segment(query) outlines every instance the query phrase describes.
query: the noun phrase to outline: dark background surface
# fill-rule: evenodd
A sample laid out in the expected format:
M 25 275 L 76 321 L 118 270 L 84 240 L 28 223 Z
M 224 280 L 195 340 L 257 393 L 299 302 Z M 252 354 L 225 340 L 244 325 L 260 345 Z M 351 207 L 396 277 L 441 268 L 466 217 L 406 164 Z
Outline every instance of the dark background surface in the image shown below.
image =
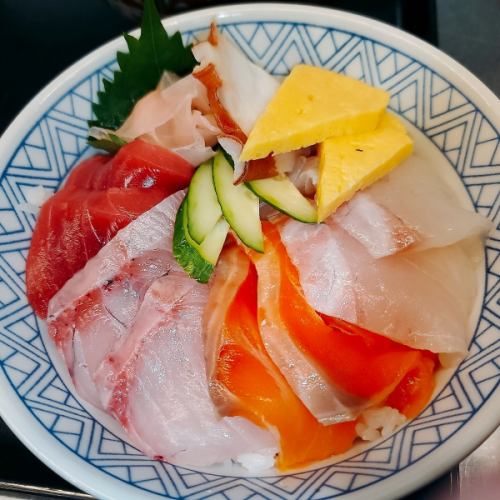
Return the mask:
M 0 65 L 0 134 L 19 111 L 42 87 L 80 57 L 107 41 L 138 24 L 133 8 L 128 10 L 128 16 L 102 0 L 0 0 L 0 46 L 2 50 Z M 500 96 L 500 0 L 340 0 L 327 2 L 312 2 L 362 13 L 400 27 L 436 45 L 463 64 L 487 84 L 496 94 Z M 3 488 L 26 488 L 25 492 L 35 492 L 37 487 L 61 489 L 64 496 L 77 493 L 75 489 L 48 469 L 25 448 L 0 420 L 0 496 Z M 442 499 L 455 497 L 458 473 L 456 468 L 410 498 Z M 186 2 L 165 1 L 167 12 L 185 10 Z M 192 3 L 205 6 L 232 2 L 210 2 L 199 0 Z M 127 0 L 132 5 L 135 0 Z

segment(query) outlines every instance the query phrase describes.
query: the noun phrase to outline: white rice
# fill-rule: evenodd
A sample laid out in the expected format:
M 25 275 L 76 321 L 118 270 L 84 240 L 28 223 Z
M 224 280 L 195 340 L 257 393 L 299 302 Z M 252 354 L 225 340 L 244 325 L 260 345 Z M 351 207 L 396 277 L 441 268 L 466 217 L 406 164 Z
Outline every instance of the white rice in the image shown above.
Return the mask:
M 371 408 L 363 411 L 355 429 L 358 435 L 363 441 L 372 441 L 389 436 L 398 427 L 406 422 L 406 417 L 397 410 L 389 407 L 383 407 L 379 408 Z
M 53 191 L 44 187 L 45 186 L 38 185 L 26 189 L 25 192 L 26 202 L 18 204 L 18 208 L 26 213 L 30 214 L 37 215 L 41 207 L 52 195 Z
M 274 467 L 275 461 L 275 457 L 278 452 L 277 448 L 266 448 L 254 453 L 249 453 L 241 454 L 236 457 L 235 462 L 239 464 L 250 472 L 253 473 L 258 473 L 271 468 Z
M 374 441 L 378 439 L 387 437 L 393 433 L 397 428 L 406 422 L 406 417 L 397 410 L 386 406 L 378 408 L 369 408 L 362 412 L 355 429 L 358 436 L 365 441 Z M 272 468 L 275 463 L 275 457 L 278 450 L 275 448 L 267 448 L 254 453 L 248 453 L 237 456 L 233 461 L 246 469 L 251 473 L 258 473 Z

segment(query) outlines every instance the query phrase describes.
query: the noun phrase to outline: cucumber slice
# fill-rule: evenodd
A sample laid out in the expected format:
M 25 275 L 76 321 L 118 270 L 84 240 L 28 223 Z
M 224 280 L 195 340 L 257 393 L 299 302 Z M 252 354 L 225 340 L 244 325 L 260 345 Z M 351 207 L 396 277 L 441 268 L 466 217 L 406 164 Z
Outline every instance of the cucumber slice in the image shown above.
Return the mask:
M 226 238 L 229 225 L 222 219 L 218 222 L 202 243 L 200 246 L 193 240 L 188 231 L 187 206 L 187 196 L 181 204 L 177 213 L 174 227 L 173 244 L 173 255 L 181 267 L 193 278 L 202 283 L 207 283 L 212 273 Z
M 221 217 L 222 213 L 215 190 L 213 183 L 212 172 L 212 160 L 209 160 L 197 168 L 191 180 L 188 192 L 187 199 L 188 230 L 193 240 L 200 244 L 215 226 Z
M 264 242 L 263 235 L 259 213 L 259 199 L 243 184 L 233 185 L 233 169 L 222 153 L 218 153 L 214 158 L 213 169 L 213 177 L 215 189 L 224 217 L 242 242 L 249 247 L 259 252 L 264 252 Z
M 276 177 L 251 181 L 247 182 L 248 187 L 258 196 L 266 202 L 282 212 L 299 221 L 307 223 L 317 223 L 317 211 L 312 202 L 305 198 L 290 180 L 285 176 L 276 176 Z
M 208 234 L 199 247 L 199 252 L 201 256 L 205 258 L 205 260 L 209 262 L 215 266 L 224 244 L 229 230 L 229 225 L 225 219 L 221 217 L 212 230 Z

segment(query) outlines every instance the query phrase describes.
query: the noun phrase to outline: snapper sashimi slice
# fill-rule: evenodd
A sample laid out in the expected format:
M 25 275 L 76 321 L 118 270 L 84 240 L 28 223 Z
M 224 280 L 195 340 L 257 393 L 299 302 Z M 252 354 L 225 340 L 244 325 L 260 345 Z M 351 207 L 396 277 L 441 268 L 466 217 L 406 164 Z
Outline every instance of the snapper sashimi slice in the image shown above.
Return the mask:
M 208 288 L 179 271 L 160 278 L 150 287 L 135 318 L 134 324 L 125 342 L 109 356 L 107 362 L 114 374 L 114 388 L 109 408 L 117 417 L 133 439 L 134 443 L 151 456 L 184 465 L 206 466 L 247 453 L 257 452 L 269 454 L 271 459 L 276 451 L 276 440 L 273 435 L 241 417 L 220 417 L 210 397 L 205 364 L 202 325 L 202 319 L 207 300 Z
M 366 192 L 358 192 L 349 202 L 344 204 L 325 221 L 330 224 L 337 224 L 364 245 L 373 257 L 382 257 L 393 254 L 405 249 L 410 248 L 423 238 L 416 230 L 406 224 L 391 212 L 378 203 Z
M 207 306 L 209 326 L 206 330 L 208 336 L 216 337 L 218 341 L 208 340 L 209 344 L 217 345 L 215 367 L 213 371 L 212 394 L 223 412 L 248 418 L 261 426 L 275 429 L 280 435 L 280 450 L 277 461 L 277 467 L 282 470 L 298 467 L 345 451 L 350 448 L 356 436 L 355 421 L 325 426 L 318 422 L 295 394 L 268 354 L 261 338 L 257 321 L 257 278 L 254 266 L 249 266 L 248 258 L 237 246 L 224 250 L 210 293 L 211 298 Z M 227 288 L 228 280 L 233 284 Z
M 327 315 L 349 320 L 355 310 L 356 324 L 416 349 L 425 349 L 437 353 L 466 353 L 468 336 L 468 318 L 472 300 L 476 289 L 474 265 L 461 247 L 456 245 L 413 253 L 400 253 L 379 259 L 372 257 L 366 248 L 338 226 L 323 225 L 321 230 L 292 221 L 288 221 L 280 227 L 282 240 L 292 261 L 297 268 L 304 293 L 312 307 Z M 324 292 L 332 283 L 348 291 L 347 295 L 352 301 L 350 310 L 338 300 L 325 301 Z M 307 253 L 302 250 L 302 241 L 308 241 Z M 334 248 L 338 254 L 333 252 L 330 248 Z
M 106 408 L 110 395 L 103 376 L 96 378 L 104 360 L 128 334 L 145 293 L 153 281 L 177 266 L 172 254 L 172 234 L 176 212 L 184 194 L 180 192 L 167 198 L 124 228 L 87 263 L 84 268 L 73 276 L 50 301 L 48 311 L 48 323 L 49 333 L 62 353 L 78 392 L 85 398 L 97 406 Z
M 371 186 L 367 191 L 373 199 L 418 232 L 422 237 L 414 248 L 421 250 L 428 248 L 448 246 L 474 236 L 484 237 L 492 227 L 492 223 L 480 214 L 464 208 L 444 180 L 420 157 L 415 155 L 406 160 L 402 166 L 392 172 L 385 178 Z

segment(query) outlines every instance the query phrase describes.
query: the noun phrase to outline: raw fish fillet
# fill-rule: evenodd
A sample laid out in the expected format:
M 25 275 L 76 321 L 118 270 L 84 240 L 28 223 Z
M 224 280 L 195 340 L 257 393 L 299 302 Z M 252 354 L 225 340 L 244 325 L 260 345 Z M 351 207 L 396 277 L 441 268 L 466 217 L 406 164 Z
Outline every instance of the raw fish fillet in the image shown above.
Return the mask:
M 286 280 L 287 276 L 283 276 L 284 270 L 279 262 L 278 252 L 266 237 L 265 251 L 262 255 L 252 251 L 250 255 L 258 273 L 258 322 L 262 340 L 271 358 L 302 402 L 319 421 L 325 424 L 352 420 L 366 404 L 364 400 L 351 396 L 331 383 L 328 379 L 318 368 L 310 357 L 306 355 L 294 341 L 285 321 L 280 306 L 281 300 L 287 300 L 282 296 L 281 281 Z M 264 223 L 264 227 L 272 227 L 271 223 Z
M 43 205 L 34 230 L 26 268 L 27 296 L 36 313 L 42 318 L 46 318 L 48 301 L 60 288 L 124 226 L 171 194 L 187 185 L 193 173 L 192 166 L 176 155 L 162 148 L 138 140 L 123 147 L 114 157 L 99 155 L 84 161 L 74 168 L 62 188 Z
M 319 228 L 289 220 L 280 229 L 282 240 L 293 263 L 297 267 L 306 298 L 314 309 L 330 316 L 350 320 L 355 316 L 358 325 L 416 349 L 425 349 L 437 353 L 466 353 L 468 341 L 468 318 L 476 287 L 474 265 L 463 249 L 456 245 L 419 252 L 404 252 L 380 259 L 374 258 L 365 247 L 338 226 L 323 225 Z M 333 299 L 322 293 L 332 287 L 341 290 L 348 303 L 343 303 L 337 296 Z M 303 251 L 303 241 L 308 243 L 307 252 Z
M 107 359 L 115 374 L 115 385 L 109 408 L 125 427 L 135 444 L 150 456 L 171 461 L 183 465 L 206 466 L 232 458 L 244 453 L 250 453 L 269 448 L 276 448 L 276 437 L 241 417 L 220 417 L 210 397 L 204 355 L 202 324 L 203 312 L 207 302 L 208 287 L 198 283 L 180 270 L 160 278 L 150 287 L 135 318 L 134 325 L 124 343 Z
M 183 191 L 169 197 L 136 219 L 123 229 L 88 262 L 85 267 L 73 276 L 49 302 L 48 323 L 49 332 L 63 355 L 78 392 L 86 399 L 97 406 L 106 408 L 110 397 L 110 391 L 106 384 L 106 376 L 101 365 L 106 358 L 127 335 L 132 325 L 145 293 L 154 280 L 178 268 L 172 254 L 172 241 L 173 227 L 177 209 L 183 197 Z
M 393 254 L 413 246 L 422 238 L 417 230 L 409 226 L 391 212 L 375 201 L 374 197 L 367 192 L 358 192 L 351 200 L 340 207 L 327 219 L 326 224 L 337 224 L 364 245 L 373 257 L 382 257 Z
M 464 209 L 443 179 L 420 157 L 413 155 L 401 166 L 366 190 L 367 194 L 377 203 L 386 209 L 419 234 L 419 241 L 412 247 L 416 250 L 423 250 L 427 248 L 444 247 L 474 236 L 486 236 L 493 224 L 486 218 L 471 210 Z
M 447 246 L 474 236 L 485 236 L 491 228 L 491 222 L 480 214 L 463 208 L 442 178 L 430 168 L 424 160 L 414 155 L 392 172 L 365 190 L 358 193 L 327 219 L 326 223 L 339 225 L 353 237 L 363 244 L 373 257 L 382 257 L 391 255 L 405 249 L 415 251 Z
M 208 292 L 207 287 L 191 279 L 178 267 L 171 253 L 174 219 L 185 192 L 179 192 L 171 196 L 138 218 L 123 229 L 54 296 L 49 305 L 49 332 L 62 353 L 79 394 L 93 404 L 111 412 L 118 418 L 137 446 L 151 456 L 176 462 L 182 465 L 209 465 L 241 454 L 276 448 L 276 437 L 243 418 L 220 418 L 210 398 L 205 363 L 201 323 Z
M 279 225 L 282 240 L 293 263 L 298 270 L 303 291 L 308 302 L 315 310 L 321 313 L 341 318 L 355 324 L 358 320 L 358 312 L 356 294 L 354 286 L 355 275 L 349 260 L 331 228 L 325 224 L 305 225 L 301 223 L 295 224 L 288 220 L 285 224 Z M 325 269 L 329 270 L 325 274 Z
M 209 355 L 215 357 L 215 366 L 210 372 L 213 380 L 211 385 L 212 393 L 222 411 L 230 415 L 246 417 L 259 425 L 277 430 L 280 437 L 280 450 L 277 460 L 277 467 L 282 470 L 298 467 L 345 451 L 350 448 L 356 435 L 354 421 L 326 426 L 318 422 L 295 394 L 267 353 L 259 331 L 257 320 L 257 278 L 255 270 L 241 249 L 230 246 L 221 255 L 211 288 L 206 311 L 206 331 L 208 345 L 216 346 Z

